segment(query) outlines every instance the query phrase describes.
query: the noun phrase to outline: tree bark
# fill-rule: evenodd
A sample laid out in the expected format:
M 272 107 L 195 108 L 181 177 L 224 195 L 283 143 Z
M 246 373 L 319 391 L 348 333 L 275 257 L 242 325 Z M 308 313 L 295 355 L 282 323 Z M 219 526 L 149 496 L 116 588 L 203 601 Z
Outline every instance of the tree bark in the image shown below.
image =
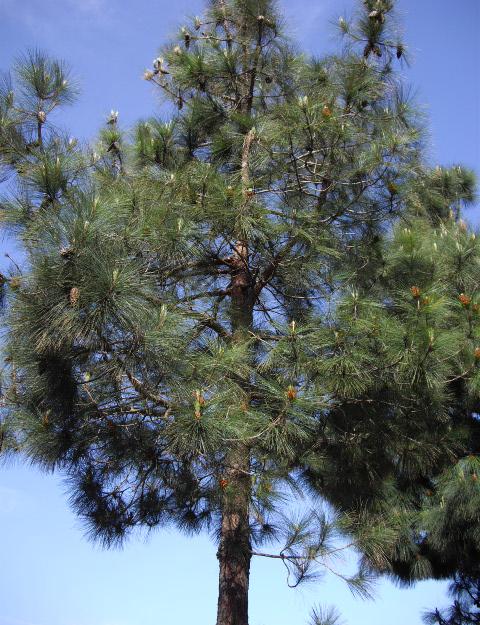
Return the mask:
M 217 616 L 217 625 L 248 625 L 248 598 L 251 551 L 249 511 L 251 492 L 250 463 L 250 452 L 247 446 L 240 442 L 230 449 L 225 455 L 224 488 L 220 534 L 220 542 L 217 554 L 219 562 L 219 590 Z M 255 298 L 255 285 L 250 271 L 249 260 L 249 244 L 243 232 L 239 229 L 232 256 L 230 260 L 231 274 L 230 294 L 231 300 L 231 325 L 233 342 L 249 341 L 249 332 L 253 326 L 253 310 Z M 241 176 L 244 201 L 239 211 L 246 211 L 251 200 L 249 165 L 250 151 L 256 132 L 252 129 L 245 136 L 243 145 L 241 165 Z M 250 381 L 245 380 L 245 391 L 248 397 Z
M 226 473 L 227 484 L 220 532 L 220 543 L 217 555 L 219 562 L 219 589 L 217 619 L 217 625 L 248 625 L 248 598 L 251 552 L 249 516 L 250 483 L 248 450 L 242 448 L 231 454 L 230 461 L 235 462 L 234 466 L 229 467 Z
M 225 460 L 223 506 L 220 533 L 220 543 L 217 555 L 219 562 L 219 590 L 217 620 L 217 625 L 248 625 L 248 599 L 251 550 L 249 512 L 251 489 L 250 464 L 250 453 L 248 447 L 239 442 L 236 446 L 232 447 L 226 455 Z M 250 283 L 248 267 L 248 248 L 245 242 L 238 242 L 236 248 L 237 266 L 233 269 L 232 280 L 232 309 L 231 313 L 233 341 L 240 341 L 248 339 L 248 330 L 252 329 L 253 309 L 253 287 Z M 248 396 L 248 380 L 245 389 Z
M 220 533 L 220 543 L 217 555 L 219 562 L 219 590 L 217 620 L 217 625 L 248 625 L 248 598 L 251 552 L 249 513 L 251 490 L 250 465 L 250 453 L 248 447 L 239 442 L 236 446 L 232 447 L 226 455 L 225 460 L 223 506 Z M 252 328 L 254 291 L 248 268 L 248 247 L 245 241 L 239 241 L 236 246 L 232 274 L 231 295 L 232 301 L 231 316 L 233 340 L 240 342 L 248 339 L 248 331 Z M 248 380 L 244 388 L 248 396 Z

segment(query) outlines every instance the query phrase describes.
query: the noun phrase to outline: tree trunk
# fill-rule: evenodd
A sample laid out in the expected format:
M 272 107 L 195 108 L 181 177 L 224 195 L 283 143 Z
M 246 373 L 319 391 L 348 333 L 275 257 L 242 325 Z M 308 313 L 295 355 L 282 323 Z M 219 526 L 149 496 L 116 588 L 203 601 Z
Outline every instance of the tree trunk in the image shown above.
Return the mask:
M 248 598 L 251 552 L 249 517 L 250 477 L 248 473 L 249 461 L 248 450 L 242 449 L 235 454 L 235 465 L 228 469 L 226 476 L 227 483 L 224 506 L 222 513 L 220 543 L 217 555 L 219 562 L 219 589 L 217 619 L 217 625 L 248 625 Z
M 217 620 L 217 625 L 248 625 L 248 596 L 251 553 L 249 510 L 251 491 L 250 462 L 250 451 L 246 445 L 239 443 L 230 449 L 225 458 L 223 502 L 219 549 L 217 555 L 219 562 L 219 590 Z M 232 276 L 232 328 L 235 341 L 247 340 L 252 324 L 253 309 L 252 300 L 252 290 L 247 274 L 247 246 L 239 243 L 236 248 L 239 259 L 239 266 Z M 245 390 L 248 397 L 249 384 L 246 380 Z
M 217 554 L 219 562 L 219 589 L 217 619 L 217 625 L 248 625 L 248 598 L 251 550 L 249 512 L 251 492 L 250 463 L 250 452 L 247 445 L 239 443 L 229 450 L 225 457 L 224 490 L 219 548 Z M 249 266 L 249 245 L 243 234 L 239 232 L 231 260 L 231 282 L 230 286 L 231 304 L 231 325 L 234 342 L 248 341 L 253 324 L 253 310 L 255 295 L 255 290 Z M 251 130 L 246 134 L 243 146 L 241 167 L 242 185 L 245 199 L 241 210 L 246 211 L 250 202 L 249 185 L 249 155 L 255 132 Z M 250 390 L 250 380 L 245 380 L 245 391 L 248 398 Z

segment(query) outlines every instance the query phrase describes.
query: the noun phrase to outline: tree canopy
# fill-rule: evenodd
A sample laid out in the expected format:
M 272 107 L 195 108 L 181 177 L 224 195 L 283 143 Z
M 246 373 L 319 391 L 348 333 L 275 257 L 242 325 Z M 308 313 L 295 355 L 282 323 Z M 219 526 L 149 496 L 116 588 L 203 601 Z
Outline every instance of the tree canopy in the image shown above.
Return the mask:
M 0 96 L 0 160 L 12 190 L 1 197 L 0 223 L 21 241 L 26 261 L 1 279 L 6 298 L 5 389 L 3 407 L 5 436 L 41 467 L 60 469 L 69 479 L 72 503 L 94 536 L 107 546 L 120 542 L 136 528 L 173 524 L 189 533 L 207 529 L 218 540 L 220 569 L 218 625 L 246 625 L 250 557 L 277 557 L 288 567 L 291 586 L 327 567 L 342 575 L 332 562 L 338 552 L 352 546 L 362 556 L 358 574 L 346 579 L 354 591 L 368 592 L 370 578 L 381 572 L 406 583 L 430 577 L 449 577 L 478 563 L 478 408 L 480 384 L 480 244 L 460 215 L 463 205 L 474 200 L 474 174 L 460 166 L 430 168 L 423 151 L 424 126 L 396 71 L 407 53 L 396 33 L 392 0 L 365 0 L 352 20 L 339 19 L 345 43 L 337 55 L 316 59 L 302 54 L 285 35 L 281 17 L 271 0 L 214 0 L 166 46 L 145 75 L 166 96 L 165 116 L 140 121 L 130 133 L 122 129 L 118 112 L 113 110 L 93 147 L 81 145 L 53 125 L 54 110 L 74 99 L 76 89 L 64 65 L 35 50 L 25 55 L 4 80 Z M 303 517 L 293 513 L 292 497 L 305 494 L 313 498 L 313 509 Z

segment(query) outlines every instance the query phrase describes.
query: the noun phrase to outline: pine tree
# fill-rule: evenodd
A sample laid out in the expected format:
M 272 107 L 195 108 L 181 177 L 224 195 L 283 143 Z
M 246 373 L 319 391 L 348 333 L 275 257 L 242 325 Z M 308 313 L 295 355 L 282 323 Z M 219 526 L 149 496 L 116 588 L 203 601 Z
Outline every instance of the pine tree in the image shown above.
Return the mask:
M 438 219 L 448 205 L 454 206 L 457 191 L 455 179 L 460 169 L 448 172 L 438 169 L 411 187 L 406 198 L 408 208 L 404 220 L 396 225 L 382 247 L 374 276 L 368 275 L 370 304 L 389 311 L 388 323 L 377 327 L 386 347 L 397 349 L 398 359 L 388 374 L 394 379 L 384 381 L 386 412 L 382 413 L 376 442 L 388 446 L 397 436 L 394 429 L 398 424 L 388 415 L 392 407 L 405 412 L 403 424 L 404 451 L 397 447 L 398 476 L 393 484 L 386 480 L 370 499 L 367 512 L 373 524 L 377 513 L 380 523 L 384 522 L 387 514 L 397 533 L 396 543 L 387 557 L 388 563 L 372 566 L 406 584 L 431 577 L 442 579 L 457 576 L 475 577 L 478 573 L 479 544 L 478 539 L 480 490 L 477 483 L 479 443 L 478 400 L 478 381 L 480 358 L 478 327 L 479 304 L 478 299 L 478 238 L 453 211 L 448 218 Z M 419 190 L 427 188 L 435 193 L 439 182 L 443 189 L 444 207 L 437 205 L 433 213 L 427 203 L 418 204 Z M 375 456 L 380 459 L 383 455 L 376 449 Z M 400 395 L 387 396 L 400 390 Z M 363 401 L 371 401 L 370 395 Z
M 466 454 L 444 472 L 436 482 L 436 492 L 416 524 L 424 529 L 424 539 L 428 539 L 436 556 L 435 569 L 452 578 L 448 592 L 454 600 L 452 605 L 446 610 L 441 611 L 437 609 L 425 615 L 424 622 L 441 625 L 468 625 L 480 622 L 480 569 L 479 565 L 480 545 L 479 535 L 480 517 L 480 490 L 477 483 L 479 467 L 478 454 L 479 429 L 477 407 L 473 417 L 474 422 Z
M 299 53 L 283 33 L 282 19 L 271 0 L 213 0 L 202 18 L 194 18 L 163 51 L 143 77 L 159 87 L 170 104 L 168 122 L 157 117 L 137 123 L 132 138 L 120 128 L 118 112 L 112 111 L 93 151 L 81 146 L 50 123 L 55 108 L 72 100 L 76 91 L 63 65 L 36 51 L 21 59 L 1 91 L 0 156 L 5 173 L 16 185 L 16 192 L 2 198 L 2 225 L 17 235 L 26 253 L 25 269 L 15 266 L 1 281 L 7 297 L 5 422 L 30 460 L 68 475 L 73 505 L 96 537 L 108 546 L 124 540 L 135 528 L 173 524 L 189 533 L 207 529 L 218 539 L 219 589 L 217 625 L 247 625 L 250 560 L 252 556 L 277 558 L 286 565 L 292 587 L 324 568 L 341 574 L 332 560 L 350 546 L 363 556 L 358 574 L 346 579 L 353 591 L 367 592 L 371 577 L 380 572 L 411 580 L 436 574 L 416 523 L 437 483 L 465 455 L 478 399 L 478 282 L 479 244 L 460 220 L 460 206 L 473 199 L 473 175 L 461 168 L 428 170 L 422 152 L 423 128 L 393 69 L 405 59 L 405 48 L 395 33 L 392 0 L 364 0 L 354 21 L 339 20 L 346 44 L 339 55 L 312 60 Z M 317 503 L 304 517 L 294 514 L 291 493 L 311 493 Z
M 405 344 L 418 353 L 415 358 L 421 366 L 408 383 L 413 391 L 412 400 L 424 402 L 422 409 L 443 411 L 447 430 L 427 430 L 421 455 L 411 454 L 403 469 L 402 479 L 393 486 L 384 481 L 385 492 L 376 495 L 369 503 L 368 515 L 373 524 L 378 513 L 379 522 L 384 523 L 387 510 L 397 536 L 384 564 L 365 561 L 366 567 L 385 573 L 401 584 L 409 585 L 420 579 L 452 579 L 449 591 L 455 602 L 447 611 L 435 610 L 425 615 L 425 622 L 440 625 L 465 625 L 478 622 L 480 491 L 478 483 L 480 442 L 478 379 L 480 360 L 478 317 L 479 264 L 477 235 L 462 221 L 457 199 L 467 191 L 466 178 L 460 179 L 460 168 L 445 169 L 437 168 L 405 189 L 406 211 L 403 222 L 397 224 L 383 245 L 381 260 L 377 265 L 375 302 L 384 301 L 403 326 Z M 443 456 L 438 458 L 433 471 L 424 465 L 422 456 L 430 446 L 430 454 L 442 454 L 438 433 L 445 437 Z M 406 363 L 404 353 L 394 373 L 398 377 Z M 419 445 L 419 438 L 417 434 L 408 438 L 407 445 Z M 402 291 L 411 295 L 409 304 L 401 305 Z M 420 372 L 422 377 L 420 388 L 415 378 Z M 408 410 L 412 416 L 417 412 L 411 405 Z M 419 428 L 418 419 L 410 427 Z M 430 387 L 426 396 L 422 387 Z
M 434 611 L 425 615 L 424 622 L 428 625 L 477 625 L 480 621 L 480 583 L 478 577 L 472 578 L 465 575 L 456 575 L 449 589 L 451 594 L 455 599 L 453 604 L 448 610 L 441 611 L 437 609 Z

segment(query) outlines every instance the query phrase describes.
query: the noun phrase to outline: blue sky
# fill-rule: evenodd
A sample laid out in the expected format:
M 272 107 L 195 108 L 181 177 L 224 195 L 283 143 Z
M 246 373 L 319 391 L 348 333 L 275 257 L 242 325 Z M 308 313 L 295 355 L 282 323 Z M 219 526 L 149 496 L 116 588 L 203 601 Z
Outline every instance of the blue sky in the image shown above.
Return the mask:
M 186 538 L 171 530 L 133 538 L 123 550 L 105 552 L 85 539 L 81 524 L 68 508 L 68 498 L 59 477 L 42 474 L 30 467 L 18 463 L 0 468 L 0 625 L 208 625 L 215 621 L 217 572 L 214 546 L 206 536 Z M 78 102 L 61 119 L 72 135 L 87 141 L 93 137 L 112 107 L 119 110 L 121 123 L 127 127 L 140 117 L 147 117 L 159 109 L 158 97 L 141 77 L 162 44 L 187 15 L 201 13 L 202 0 L 135 0 L 33 0 L 0 0 L 0 67 L 6 70 L 21 51 L 36 46 L 66 60 L 72 67 L 83 91 Z M 476 0 L 396 0 L 413 60 L 413 68 L 404 71 L 430 121 L 430 158 L 433 163 L 462 163 L 480 172 L 480 73 L 480 3 Z M 421 625 L 420 610 L 445 602 L 445 584 L 425 582 L 410 590 L 399 590 L 386 581 L 379 584 L 375 603 L 353 599 L 343 583 L 329 577 L 304 589 L 288 590 L 282 564 L 262 561 L 253 563 L 251 601 L 251 625 L 304 625 L 313 603 L 336 604 L 349 625 Z M 279 2 L 292 24 L 291 33 L 306 51 L 319 54 L 336 46 L 331 22 L 350 11 L 354 0 L 283 0 Z M 476 206 L 466 216 L 474 223 L 480 222 L 480 212 Z M 10 249 L 12 244 L 0 238 L 0 248 Z M 6 262 L 0 257 L 0 269 Z

